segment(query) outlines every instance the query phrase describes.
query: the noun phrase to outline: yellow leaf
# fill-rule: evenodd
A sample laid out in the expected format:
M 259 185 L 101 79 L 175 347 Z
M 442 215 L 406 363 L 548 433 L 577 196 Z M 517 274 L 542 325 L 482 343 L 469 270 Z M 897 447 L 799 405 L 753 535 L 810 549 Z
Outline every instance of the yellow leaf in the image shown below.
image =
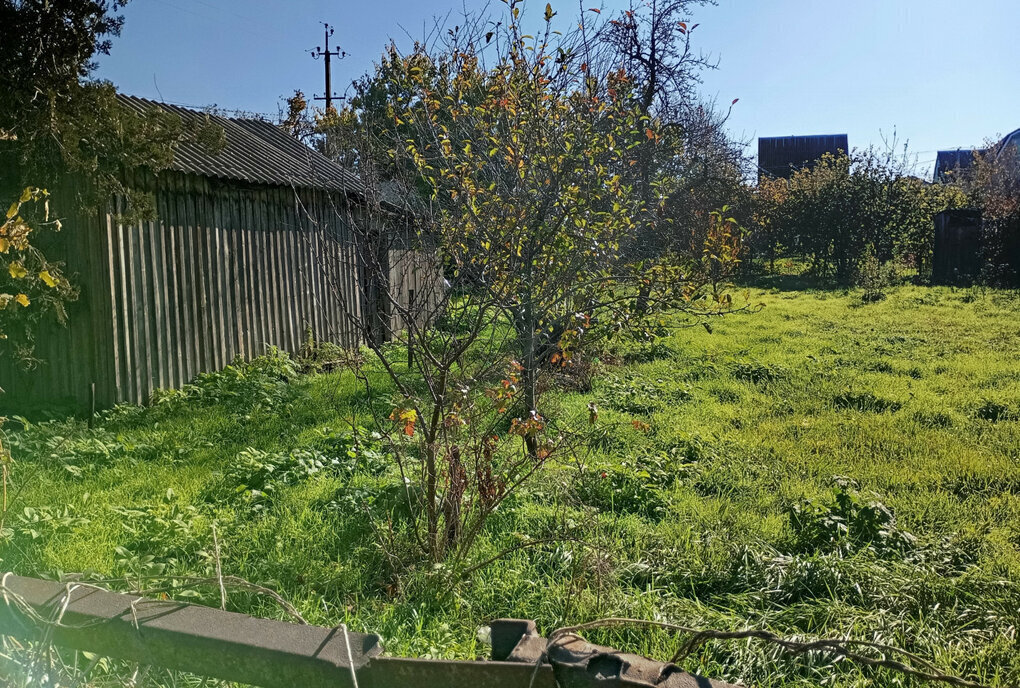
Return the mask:
M 39 273 L 39 277 L 47 286 L 52 288 L 57 286 L 57 282 L 48 270 L 44 270 Z
M 20 203 L 24 203 L 29 201 L 32 197 L 32 188 L 25 188 L 22 193 L 19 199 Z
M 15 279 L 19 279 L 23 278 L 27 275 L 27 271 L 24 267 L 20 262 L 13 262 L 8 265 L 8 270 L 11 277 Z
M 19 204 L 16 202 L 12 203 L 7 212 L 6 217 L 7 219 L 11 219 L 18 213 L 19 209 Z
M 6 253 L 9 248 L 9 240 L 5 238 L 0 238 L 0 253 Z
M 15 301 L 24 307 L 29 306 L 30 302 L 29 298 L 25 294 L 21 293 L 15 297 Z

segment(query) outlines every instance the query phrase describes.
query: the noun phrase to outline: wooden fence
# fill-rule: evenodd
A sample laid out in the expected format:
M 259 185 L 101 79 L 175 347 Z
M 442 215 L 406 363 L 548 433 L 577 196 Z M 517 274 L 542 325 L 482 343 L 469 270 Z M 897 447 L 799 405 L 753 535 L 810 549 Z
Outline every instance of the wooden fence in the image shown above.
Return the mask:
M 223 368 L 236 357 L 250 358 L 262 354 L 271 345 L 295 353 L 308 335 L 354 348 L 362 341 L 349 316 L 361 317 L 364 308 L 371 308 L 354 238 L 347 224 L 349 199 L 327 191 L 254 185 L 179 173 L 163 173 L 158 181 L 137 179 L 133 184 L 154 192 L 158 220 L 131 224 L 118 223 L 120 205 L 105 214 L 68 216 L 60 244 L 48 248 L 48 254 L 66 262 L 68 274 L 81 290 L 79 301 L 70 306 L 68 327 L 47 327 L 37 339 L 38 368 L 26 374 L 10 361 L 0 362 L 0 386 L 8 392 L 6 401 L 30 399 L 53 402 L 64 398 L 79 407 L 108 406 L 118 402 L 144 403 L 157 388 L 179 387 L 201 372 Z M 418 272 L 401 271 L 402 279 L 391 286 L 407 298 L 420 289 Z M 68 191 L 54 198 L 54 209 L 74 207 L 74 195 Z M 404 261 L 399 250 L 393 250 L 394 261 Z

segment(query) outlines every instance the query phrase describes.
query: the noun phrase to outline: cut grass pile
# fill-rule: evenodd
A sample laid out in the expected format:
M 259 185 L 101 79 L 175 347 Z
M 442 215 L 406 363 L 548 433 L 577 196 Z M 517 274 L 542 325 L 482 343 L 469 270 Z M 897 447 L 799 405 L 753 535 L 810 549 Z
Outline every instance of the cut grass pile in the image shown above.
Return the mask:
M 213 567 L 211 527 L 215 522 L 223 553 L 223 572 L 276 588 L 313 623 L 378 632 L 394 655 L 485 657 L 475 631 L 492 617 L 535 618 L 542 631 L 613 614 L 723 629 L 757 627 L 796 636 L 846 636 L 898 645 L 930 659 L 942 670 L 1000 686 L 1020 684 L 1020 303 L 1015 293 L 904 287 L 891 289 L 886 300 L 864 305 L 859 292 L 784 289 L 759 284 L 749 293 L 766 308 L 676 332 L 652 344 L 615 348 L 588 393 L 551 391 L 550 411 L 584 425 L 593 401 L 600 415 L 582 464 L 555 465 L 493 517 L 478 549 L 477 560 L 512 550 L 451 590 L 430 570 L 390 578 L 365 509 L 396 513 L 399 483 L 370 436 L 352 436 L 349 426 L 365 422 L 365 393 L 348 372 L 295 377 L 287 359 L 275 358 L 200 379 L 190 391 L 167 394 L 150 408 L 123 408 L 107 413 L 94 429 L 75 419 L 6 427 L 14 456 L 12 505 L 0 554 L 3 569 L 33 576 L 80 572 L 96 578 L 138 580 L 170 575 L 208 575 Z M 685 661 L 687 670 L 761 686 L 886 684 L 894 679 L 821 656 L 791 658 L 753 642 L 707 644 Z M 678 640 L 663 632 L 616 630 L 592 638 L 665 660 Z M 269 600 L 236 590 L 229 599 L 234 610 L 284 618 Z M 585 541 L 521 547 L 567 528 Z M 218 590 L 196 592 L 200 602 L 219 604 Z

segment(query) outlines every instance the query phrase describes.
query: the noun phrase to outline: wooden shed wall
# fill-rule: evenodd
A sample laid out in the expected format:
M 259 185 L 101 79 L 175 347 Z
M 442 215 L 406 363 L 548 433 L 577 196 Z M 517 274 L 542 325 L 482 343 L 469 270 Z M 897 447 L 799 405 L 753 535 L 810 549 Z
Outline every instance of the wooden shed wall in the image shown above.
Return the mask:
M 3 408 L 23 409 L 25 402 L 47 400 L 50 406 L 59 407 L 86 402 L 90 399 L 97 352 L 93 321 L 98 307 L 95 290 L 87 283 L 96 263 L 95 242 L 100 224 L 100 216 L 78 212 L 77 191 L 73 184 L 65 183 L 51 190 L 49 205 L 52 217 L 60 219 L 64 229 L 58 234 L 35 236 L 36 244 L 52 263 L 62 263 L 64 272 L 79 291 L 79 299 L 65 305 L 68 317 L 63 325 L 50 312 L 34 328 L 35 340 L 30 363 L 12 354 L 0 357 L 0 388 L 5 392 L 0 397 Z
M 156 388 L 180 387 L 199 373 L 219 369 L 238 356 L 249 358 L 262 354 L 270 344 L 294 353 L 310 331 L 315 338 L 353 347 L 361 342 L 344 311 L 360 314 L 356 250 L 335 203 L 343 201 L 321 191 L 247 185 L 192 175 L 164 173 L 154 184 L 158 220 L 125 225 L 117 222 L 117 211 L 67 227 L 65 246 L 68 275 L 77 275 L 82 293 L 78 303 L 72 305 L 68 326 L 51 328 L 40 340 L 38 355 L 44 362 L 27 376 L 5 363 L 0 370 L 0 387 L 5 387 L 11 401 L 21 398 L 71 399 L 81 407 L 90 404 L 94 382 L 96 404 L 101 407 L 124 401 L 142 404 Z
M 945 211 L 934 216 L 934 236 L 932 281 L 937 284 L 967 283 L 979 275 L 981 265 L 982 220 L 980 211 L 962 209 Z

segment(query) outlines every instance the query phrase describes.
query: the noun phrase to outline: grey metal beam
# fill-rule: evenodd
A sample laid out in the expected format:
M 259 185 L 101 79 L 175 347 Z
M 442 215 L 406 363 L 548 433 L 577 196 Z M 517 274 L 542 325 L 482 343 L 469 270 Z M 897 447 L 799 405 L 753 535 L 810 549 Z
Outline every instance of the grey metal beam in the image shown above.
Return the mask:
M 268 688 L 354 688 L 350 667 L 355 669 L 358 688 L 515 688 L 728 688 L 728 684 L 715 682 L 648 659 L 589 644 L 577 636 L 566 636 L 552 645 L 537 633 L 534 621 L 503 620 L 492 623 L 493 661 L 454 661 L 383 657 L 379 636 L 263 619 L 185 603 L 150 599 L 83 586 L 71 590 L 63 583 L 7 575 L 4 581 L 8 603 L 0 605 L 0 634 L 36 641 L 49 631 L 54 644 L 120 659 Z M 27 615 L 21 603 L 32 609 Z
M 343 630 L 273 621 L 175 601 L 160 601 L 80 586 L 66 599 L 67 584 L 8 575 L 5 584 L 11 596 L 17 595 L 46 619 L 55 619 L 66 600 L 66 608 L 51 638 L 55 644 L 121 659 L 270 688 L 350 686 L 350 663 L 359 669 L 383 652 L 377 635 L 348 633 L 352 653 L 348 657 Z M 39 638 L 42 629 L 12 603 L 0 604 L 0 633 L 31 640 Z

